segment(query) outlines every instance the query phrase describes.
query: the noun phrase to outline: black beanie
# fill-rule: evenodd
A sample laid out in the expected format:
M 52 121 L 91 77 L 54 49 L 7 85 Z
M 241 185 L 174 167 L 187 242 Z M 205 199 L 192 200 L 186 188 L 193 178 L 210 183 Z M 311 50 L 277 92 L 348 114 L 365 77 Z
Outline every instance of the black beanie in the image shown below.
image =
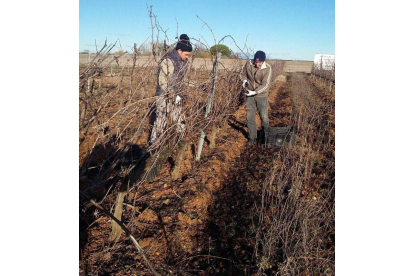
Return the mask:
M 183 51 L 192 52 L 192 46 L 189 40 L 189 38 L 186 34 L 182 34 L 181 36 L 180 34 L 180 39 L 177 43 L 176 47 L 174 48 L 177 50 L 181 49 Z
M 258 58 L 259 60 L 260 61 L 265 61 L 266 57 L 265 53 L 262 51 L 257 51 L 254 56 L 254 58 L 255 62 Z

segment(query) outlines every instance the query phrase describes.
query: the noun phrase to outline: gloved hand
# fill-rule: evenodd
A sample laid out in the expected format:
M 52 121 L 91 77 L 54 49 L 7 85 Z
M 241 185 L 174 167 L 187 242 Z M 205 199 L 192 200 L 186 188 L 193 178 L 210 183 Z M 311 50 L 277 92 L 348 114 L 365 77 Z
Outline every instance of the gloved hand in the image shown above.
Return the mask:
M 243 80 L 242 87 L 244 88 L 248 87 L 247 86 L 248 81 L 247 80 Z
M 180 104 L 181 100 L 181 97 L 178 95 L 177 94 L 174 102 L 176 106 L 177 105 Z
M 248 97 L 256 95 L 258 93 L 255 91 L 247 90 L 246 96 Z

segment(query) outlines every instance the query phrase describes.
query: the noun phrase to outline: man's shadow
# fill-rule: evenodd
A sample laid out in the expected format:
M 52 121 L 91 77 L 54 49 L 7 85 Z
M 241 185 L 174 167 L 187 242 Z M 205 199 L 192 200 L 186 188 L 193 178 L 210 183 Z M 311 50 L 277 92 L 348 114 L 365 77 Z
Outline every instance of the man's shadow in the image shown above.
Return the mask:
M 235 117 L 236 116 L 231 115 L 228 120 L 228 124 L 234 129 L 243 134 L 243 136 L 247 139 L 249 138 L 249 134 L 247 130 L 246 132 L 247 125 L 244 123 L 239 122 Z M 260 144 L 264 144 L 265 142 L 265 132 L 263 127 L 258 130 L 257 131 L 258 143 Z
M 243 134 L 243 135 L 247 140 L 249 135 L 248 133 L 245 129 L 247 128 L 247 125 L 244 123 L 239 122 L 234 115 L 230 115 L 228 119 L 228 125 L 237 131 Z

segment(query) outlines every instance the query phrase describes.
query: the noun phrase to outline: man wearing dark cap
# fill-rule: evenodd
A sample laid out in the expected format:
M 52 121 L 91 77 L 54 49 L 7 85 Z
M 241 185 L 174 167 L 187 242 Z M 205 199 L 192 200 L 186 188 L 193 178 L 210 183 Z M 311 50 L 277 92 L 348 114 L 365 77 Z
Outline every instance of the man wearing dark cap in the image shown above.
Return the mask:
M 257 51 L 254 56 L 255 59 L 247 61 L 240 75 L 242 82 L 242 87 L 245 89 L 247 98 L 246 103 L 247 123 L 249 134 L 249 144 L 255 144 L 257 141 L 257 127 L 255 119 L 256 113 L 256 108 L 257 108 L 260 116 L 262 128 L 269 127 L 268 110 L 268 98 L 272 72 L 271 66 L 265 62 L 266 56 L 263 51 Z
M 192 50 L 192 46 L 187 35 L 186 34 L 182 34 L 174 50 L 164 55 L 159 62 L 157 82 L 157 86 L 155 96 L 157 96 L 156 103 L 155 120 L 150 137 L 150 143 L 155 144 L 163 134 L 167 126 L 167 121 L 176 124 L 176 132 L 182 134 L 185 128 L 184 115 L 181 111 L 181 96 L 184 89 L 184 84 L 183 80 L 188 68 L 188 58 Z

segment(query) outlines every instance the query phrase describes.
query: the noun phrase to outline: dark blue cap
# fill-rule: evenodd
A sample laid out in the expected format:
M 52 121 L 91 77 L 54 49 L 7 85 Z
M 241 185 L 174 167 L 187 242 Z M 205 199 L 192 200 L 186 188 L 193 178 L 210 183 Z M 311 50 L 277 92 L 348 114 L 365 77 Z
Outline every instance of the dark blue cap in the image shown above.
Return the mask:
M 254 57 L 255 62 L 258 58 L 259 61 L 265 61 L 266 57 L 265 53 L 262 51 L 257 51 L 254 56 Z

